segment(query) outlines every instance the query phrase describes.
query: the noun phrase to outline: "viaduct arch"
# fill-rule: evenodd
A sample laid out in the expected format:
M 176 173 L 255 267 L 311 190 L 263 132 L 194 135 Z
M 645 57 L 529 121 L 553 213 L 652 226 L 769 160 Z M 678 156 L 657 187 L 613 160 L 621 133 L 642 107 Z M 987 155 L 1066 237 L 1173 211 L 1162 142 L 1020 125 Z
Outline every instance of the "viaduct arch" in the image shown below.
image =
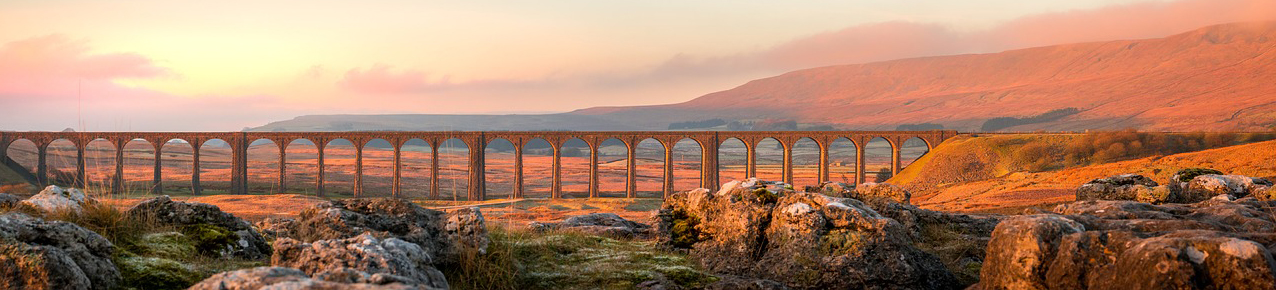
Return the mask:
M 85 171 L 85 146 L 93 140 L 104 139 L 116 148 L 116 160 L 124 160 L 122 147 L 130 141 L 138 139 L 145 140 L 154 147 L 155 157 L 152 192 L 162 192 L 162 147 L 171 141 L 180 139 L 191 144 L 194 164 L 191 180 L 193 192 L 200 195 L 199 170 L 200 145 L 215 139 L 227 142 L 231 150 L 231 194 L 248 194 L 248 147 L 252 142 L 263 139 L 271 141 L 279 148 L 279 185 L 285 185 L 286 146 L 296 140 L 308 140 L 316 145 L 318 170 L 315 187 L 319 196 L 325 195 L 324 148 L 331 140 L 345 139 L 355 144 L 356 158 L 362 160 L 364 145 L 376 139 L 388 140 L 394 150 L 392 196 L 400 196 L 401 159 L 400 152 L 405 143 L 414 139 L 424 140 L 432 149 L 430 196 L 437 197 L 439 192 L 438 153 L 441 142 L 451 139 L 461 140 L 468 147 L 469 175 L 468 200 L 486 200 L 484 150 L 493 140 L 504 139 L 513 144 L 515 157 L 513 198 L 521 198 L 523 194 L 523 152 L 525 143 L 539 138 L 550 143 L 553 153 L 551 198 L 561 198 L 561 148 L 567 140 L 576 139 L 584 140 L 590 148 L 589 197 L 598 197 L 598 150 L 604 140 L 617 139 L 623 143 L 627 151 L 626 197 L 636 197 L 636 146 L 645 139 L 657 140 L 664 148 L 663 192 L 667 196 L 673 192 L 673 144 L 686 138 L 701 145 L 700 186 L 714 190 L 721 184 L 719 177 L 718 150 L 726 140 L 737 139 L 745 144 L 747 155 L 746 176 L 757 176 L 757 144 L 768 137 L 779 141 L 783 149 L 783 181 L 793 183 L 793 146 L 805 137 L 815 142 L 819 149 L 818 182 L 829 181 L 829 144 L 841 138 L 848 140 L 856 147 L 856 183 L 865 183 L 865 145 L 874 138 L 885 138 L 891 146 L 891 170 L 895 175 L 902 169 L 900 157 L 903 142 L 912 138 L 920 138 L 930 150 L 944 141 L 958 135 L 958 131 L 936 130 L 932 131 L 480 131 L 417 131 L 307 132 L 0 132 L 0 151 L 5 154 L 0 160 L 8 164 L 14 164 L 7 154 L 9 145 L 19 140 L 27 140 L 36 144 L 39 158 L 34 179 L 41 184 L 48 184 L 47 156 L 49 145 L 55 140 L 66 139 L 76 147 L 77 169 L 77 186 L 83 186 Z M 355 162 L 354 196 L 362 195 L 362 162 Z M 116 162 L 115 173 L 117 180 L 123 176 L 123 162 Z M 121 191 L 118 185 L 112 191 Z

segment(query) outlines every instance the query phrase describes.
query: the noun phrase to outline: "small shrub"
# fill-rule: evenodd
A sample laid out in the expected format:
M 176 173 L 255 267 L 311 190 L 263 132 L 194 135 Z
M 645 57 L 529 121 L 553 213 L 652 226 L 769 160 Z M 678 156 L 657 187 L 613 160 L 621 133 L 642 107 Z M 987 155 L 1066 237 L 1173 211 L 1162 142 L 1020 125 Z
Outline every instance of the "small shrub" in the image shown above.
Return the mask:
M 700 222 L 699 218 L 692 215 L 681 209 L 677 209 L 672 213 L 673 217 L 672 227 L 671 225 L 672 247 L 679 248 L 689 249 L 696 243 L 702 241 L 702 233 L 697 227 Z

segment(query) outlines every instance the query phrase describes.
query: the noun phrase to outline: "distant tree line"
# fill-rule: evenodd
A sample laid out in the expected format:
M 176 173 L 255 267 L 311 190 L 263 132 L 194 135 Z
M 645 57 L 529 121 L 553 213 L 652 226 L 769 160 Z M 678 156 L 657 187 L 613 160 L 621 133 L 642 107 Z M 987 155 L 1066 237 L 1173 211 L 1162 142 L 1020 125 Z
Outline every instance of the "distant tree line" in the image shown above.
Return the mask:
M 1040 123 L 1048 122 L 1060 119 L 1081 112 L 1076 108 L 1063 108 L 1049 111 L 1045 113 L 1036 116 L 1024 118 L 1006 117 L 1000 117 L 987 120 L 981 127 L 981 131 L 990 132 L 1016 126 Z
M 708 120 L 679 122 L 668 124 L 668 130 L 694 129 L 705 128 L 710 128 L 729 124 L 725 120 L 721 119 L 710 119 Z
M 919 131 L 936 130 L 940 130 L 944 129 L 944 126 L 940 124 L 928 123 L 922 123 L 918 124 L 902 124 L 896 127 L 896 131 Z
M 1092 132 L 1076 137 L 1064 144 L 1052 144 L 1048 142 L 1034 142 L 1025 144 L 1013 153 L 1014 161 L 1028 171 L 1043 171 L 1069 167 L 1090 165 L 1162 155 L 1168 155 L 1270 140 L 1276 139 L 1276 133 L 1194 133 L 1182 134 L 1137 132 L 1133 130 Z

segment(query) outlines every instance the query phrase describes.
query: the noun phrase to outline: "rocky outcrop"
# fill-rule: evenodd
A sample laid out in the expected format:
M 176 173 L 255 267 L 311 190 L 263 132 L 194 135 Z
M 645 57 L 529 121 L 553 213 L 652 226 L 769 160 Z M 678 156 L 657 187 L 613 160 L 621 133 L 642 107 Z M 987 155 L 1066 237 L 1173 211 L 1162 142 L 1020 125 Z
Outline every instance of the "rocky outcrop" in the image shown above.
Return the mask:
M 125 213 L 133 218 L 182 227 L 184 233 L 200 242 L 202 250 L 222 255 L 253 259 L 264 257 L 269 254 L 270 249 L 263 236 L 253 228 L 251 224 L 244 220 L 222 211 L 217 206 L 209 204 L 174 201 L 168 196 L 160 196 L 140 202 Z
M 980 269 L 984 261 L 986 249 L 993 231 L 1003 217 L 999 215 L 972 215 L 934 211 L 919 208 L 915 205 L 895 203 L 881 198 L 864 202 L 871 208 L 886 217 L 895 220 L 901 224 L 911 236 L 915 246 L 924 251 L 936 255 L 957 279 L 960 285 L 969 285 L 978 282 Z
M 1076 189 L 1076 200 L 1136 200 L 1141 191 L 1150 191 L 1150 189 L 1158 186 L 1158 184 L 1150 178 L 1145 177 L 1141 175 L 1129 174 L 1120 175 L 1097 179 L 1087 182 Z
M 892 202 L 905 204 L 910 203 L 911 193 L 903 188 L 893 184 L 885 183 L 876 183 L 870 182 L 856 186 L 854 191 L 856 195 L 848 197 L 866 201 L 874 199 L 886 199 Z
M 121 278 L 120 272 L 110 260 L 116 249 L 108 240 L 96 233 L 74 224 L 58 221 L 47 221 L 17 213 L 0 215 L 0 289 L 109 289 L 115 286 Z
M 10 208 L 16 206 L 22 199 L 10 194 L 4 193 L 0 193 L 0 208 Z
M 340 200 L 322 203 L 302 211 L 295 222 L 281 228 L 294 234 L 293 238 L 308 242 L 323 240 L 351 238 L 366 233 L 382 238 L 395 238 L 417 244 L 427 251 L 439 263 L 452 263 L 466 250 L 484 252 L 489 241 L 483 217 L 477 207 L 444 212 L 423 208 L 407 200 L 388 198 L 368 198 Z
M 420 285 L 410 285 L 399 283 L 351 282 L 341 281 L 330 281 L 312 278 L 301 271 L 297 269 L 282 267 L 259 267 L 226 272 L 216 274 L 192 286 L 187 290 L 238 290 L 281 289 L 315 290 L 324 289 L 386 290 L 411 289 L 445 289 L 443 288 L 433 288 Z
M 434 262 L 430 253 L 418 245 L 395 238 L 379 239 L 368 233 L 351 238 L 315 241 L 310 244 L 287 238 L 276 240 L 274 244 L 274 254 L 271 259 L 271 264 L 275 266 L 295 268 L 320 280 L 359 283 L 375 282 L 382 285 L 390 282 L 426 286 L 432 288 L 447 289 L 448 285 L 442 273 L 432 266 Z
M 577 231 L 591 234 L 625 238 L 642 237 L 648 236 L 651 232 L 651 228 L 649 225 L 628 220 L 612 213 L 594 213 L 592 214 L 570 217 L 561 222 L 553 223 L 544 223 L 534 222 L 528 225 L 534 230 L 542 231 L 549 230 L 564 230 Z
M 279 238 L 292 237 L 296 237 L 295 233 L 292 232 L 295 227 L 296 220 L 289 218 L 275 218 L 271 217 L 258 222 L 255 225 L 258 230 L 266 239 L 271 240 Z
M 818 193 L 834 197 L 853 197 L 856 189 L 856 185 L 839 182 L 825 182 L 817 187 L 808 187 L 805 191 L 807 192 Z
M 71 188 L 64 189 L 55 185 L 50 185 L 37 194 L 25 200 L 21 201 L 21 203 L 46 212 L 51 212 L 68 211 L 76 213 L 82 213 L 85 205 L 96 203 L 96 200 L 89 197 L 79 189 Z
M 873 288 L 946 289 L 957 287 L 957 282 L 936 256 L 914 248 L 912 236 L 904 225 L 881 214 L 856 199 L 831 197 L 812 193 L 774 192 L 762 186 L 763 182 L 733 182 L 724 185 L 721 191 L 713 193 L 703 189 L 677 193 L 667 200 L 658 217 L 657 234 L 661 244 L 672 248 L 686 248 L 706 270 L 717 273 L 775 280 L 796 288 L 837 289 Z
M 1009 217 L 997 225 L 988 248 L 979 286 L 986 289 L 1276 289 L 1276 259 L 1272 258 L 1269 248 L 1276 244 L 1276 235 L 1270 234 L 1276 227 L 1274 204 L 1249 198 L 1235 200 L 1213 199 L 1194 204 L 1154 205 L 1127 201 L 1085 201 L 1057 206 L 1052 213 Z
M 1185 202 L 1199 202 L 1220 195 L 1226 194 L 1236 198 L 1244 197 L 1254 193 L 1265 191 L 1272 186 L 1271 182 L 1264 179 L 1238 175 L 1228 175 L 1207 174 L 1197 176 L 1187 182 L 1181 194 Z

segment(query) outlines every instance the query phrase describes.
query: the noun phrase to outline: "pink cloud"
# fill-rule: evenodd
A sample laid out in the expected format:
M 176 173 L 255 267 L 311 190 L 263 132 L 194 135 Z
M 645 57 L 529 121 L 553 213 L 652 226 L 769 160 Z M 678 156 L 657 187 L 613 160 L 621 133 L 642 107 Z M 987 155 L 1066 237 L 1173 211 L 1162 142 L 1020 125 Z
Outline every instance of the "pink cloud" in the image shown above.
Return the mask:
M 341 86 L 352 91 L 373 94 L 391 94 L 417 92 L 424 90 L 428 87 L 425 73 L 413 70 L 406 70 L 396 73 L 391 66 L 383 64 L 376 64 L 366 70 L 355 68 L 348 71 L 340 82 Z
M 89 48 L 86 41 L 74 41 L 62 35 L 49 35 L 11 42 L 0 48 L 0 77 L 55 78 L 101 79 L 106 80 L 124 78 L 149 78 L 169 74 L 168 70 L 154 65 L 151 60 L 138 54 L 128 53 L 88 54 Z

